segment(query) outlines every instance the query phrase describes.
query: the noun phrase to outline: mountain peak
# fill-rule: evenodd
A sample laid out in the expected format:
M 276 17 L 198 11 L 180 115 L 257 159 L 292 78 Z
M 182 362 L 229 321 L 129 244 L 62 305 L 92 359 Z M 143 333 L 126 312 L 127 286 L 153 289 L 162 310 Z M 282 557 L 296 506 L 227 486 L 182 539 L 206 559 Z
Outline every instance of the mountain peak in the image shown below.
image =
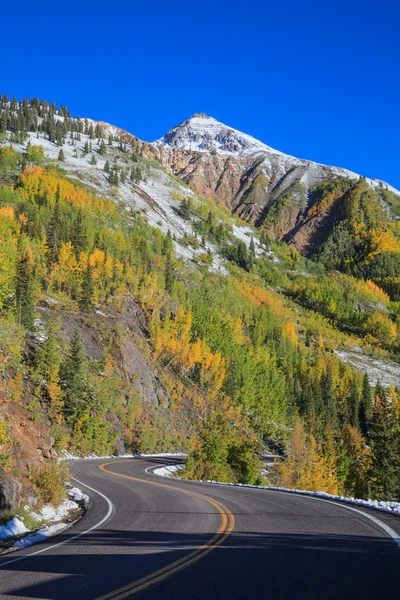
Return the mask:
M 295 168 L 301 169 L 300 183 L 304 184 L 307 189 L 325 178 L 327 173 L 332 177 L 348 177 L 352 179 L 359 179 L 359 175 L 347 169 L 318 164 L 312 161 L 297 158 L 274 149 L 251 136 L 226 125 L 204 113 L 196 113 L 188 119 L 170 130 L 161 138 L 153 142 L 153 146 L 172 150 L 179 149 L 195 152 L 224 155 L 256 161 L 269 179 L 279 173 L 279 177 L 283 178 Z M 380 180 L 367 178 L 368 183 L 373 187 L 382 186 L 398 195 L 398 190 Z M 291 177 L 285 179 L 287 185 L 293 177 L 293 172 Z
M 199 112 L 201 113 L 196 113 L 191 116 L 189 120 L 200 118 L 205 119 L 215 120 L 214 118 L 206 114 L 207 113 Z
M 226 154 L 237 156 L 253 154 L 262 151 L 270 151 L 278 153 L 261 142 L 250 136 L 232 128 L 218 121 L 212 117 L 204 113 L 196 113 L 187 120 L 175 127 L 169 130 L 164 136 L 152 143 L 157 147 L 179 148 L 192 151 Z

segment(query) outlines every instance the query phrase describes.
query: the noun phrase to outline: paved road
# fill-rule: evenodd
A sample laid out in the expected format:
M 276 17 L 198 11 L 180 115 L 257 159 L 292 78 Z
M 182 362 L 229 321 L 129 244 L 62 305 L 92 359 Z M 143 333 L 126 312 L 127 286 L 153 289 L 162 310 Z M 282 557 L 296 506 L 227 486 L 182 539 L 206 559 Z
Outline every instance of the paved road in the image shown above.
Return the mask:
M 136 597 L 146 600 L 226 599 L 311 600 L 400 600 L 400 548 L 375 518 L 400 535 L 400 519 L 374 511 L 362 510 L 363 515 L 343 505 L 288 493 L 169 480 L 152 475 L 151 470 L 161 461 L 127 459 L 122 461 L 82 461 L 71 464 L 75 477 L 94 489 L 89 491 L 91 501 L 85 517 L 72 528 L 49 541 L 0 558 L 0 598 L 15 600 L 19 598 L 66 600 L 119 600 Z

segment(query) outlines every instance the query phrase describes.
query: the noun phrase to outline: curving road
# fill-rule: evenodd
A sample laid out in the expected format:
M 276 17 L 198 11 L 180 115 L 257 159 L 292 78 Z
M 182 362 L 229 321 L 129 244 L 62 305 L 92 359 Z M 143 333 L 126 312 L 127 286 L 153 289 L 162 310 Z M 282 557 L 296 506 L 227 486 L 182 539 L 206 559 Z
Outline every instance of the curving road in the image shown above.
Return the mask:
M 400 518 L 364 509 L 355 509 L 347 505 L 281 492 L 170 480 L 151 475 L 151 470 L 167 459 L 125 459 L 110 461 L 95 460 L 75 462 L 70 466 L 82 489 L 88 489 L 91 499 L 89 508 L 82 520 L 63 534 L 27 549 L 0 558 L 0 598 L 14 600 L 21 598 L 64 600 L 118 600 L 135 597 L 145 600 L 240 599 L 266 598 L 270 600 L 365 600 L 400 600 L 400 547 L 393 537 L 400 537 Z

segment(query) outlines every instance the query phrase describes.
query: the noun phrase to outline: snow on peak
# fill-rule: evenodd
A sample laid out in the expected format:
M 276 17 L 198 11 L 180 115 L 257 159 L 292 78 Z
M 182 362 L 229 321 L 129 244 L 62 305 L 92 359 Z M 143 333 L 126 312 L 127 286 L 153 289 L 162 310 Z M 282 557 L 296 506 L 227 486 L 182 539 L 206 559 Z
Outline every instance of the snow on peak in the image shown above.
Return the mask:
M 344 168 L 324 165 L 308 160 L 300 159 L 274 149 L 251 136 L 241 132 L 222 123 L 204 113 L 197 113 L 185 121 L 171 129 L 161 138 L 153 142 L 153 146 L 160 148 L 182 149 L 206 153 L 229 155 L 242 158 L 257 158 L 262 157 L 264 167 L 282 171 L 282 176 L 294 167 L 301 167 L 305 169 L 302 181 L 313 185 L 324 178 L 324 174 L 327 169 L 333 176 L 346 177 L 357 179 L 361 176 Z M 382 180 L 366 178 L 367 182 L 374 188 L 382 187 L 399 195 L 399 191 Z
M 248 156 L 260 152 L 271 152 L 275 154 L 282 154 L 250 136 L 232 128 L 203 113 L 196 113 L 189 119 L 168 131 L 163 137 L 153 143 L 157 147 L 162 147 L 167 146 L 173 148 L 180 148 L 195 151 L 228 154 L 238 156 Z

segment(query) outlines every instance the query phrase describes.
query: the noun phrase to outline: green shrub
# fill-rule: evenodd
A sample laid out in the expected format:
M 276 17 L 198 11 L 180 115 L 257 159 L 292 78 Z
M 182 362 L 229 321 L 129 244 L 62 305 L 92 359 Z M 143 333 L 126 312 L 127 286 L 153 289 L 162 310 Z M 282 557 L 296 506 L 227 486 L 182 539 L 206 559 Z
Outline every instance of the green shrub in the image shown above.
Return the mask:
M 51 461 L 39 468 L 33 469 L 30 475 L 30 480 L 40 500 L 44 504 L 58 505 L 65 499 L 65 481 L 69 479 L 70 475 L 67 465 L 56 461 Z

